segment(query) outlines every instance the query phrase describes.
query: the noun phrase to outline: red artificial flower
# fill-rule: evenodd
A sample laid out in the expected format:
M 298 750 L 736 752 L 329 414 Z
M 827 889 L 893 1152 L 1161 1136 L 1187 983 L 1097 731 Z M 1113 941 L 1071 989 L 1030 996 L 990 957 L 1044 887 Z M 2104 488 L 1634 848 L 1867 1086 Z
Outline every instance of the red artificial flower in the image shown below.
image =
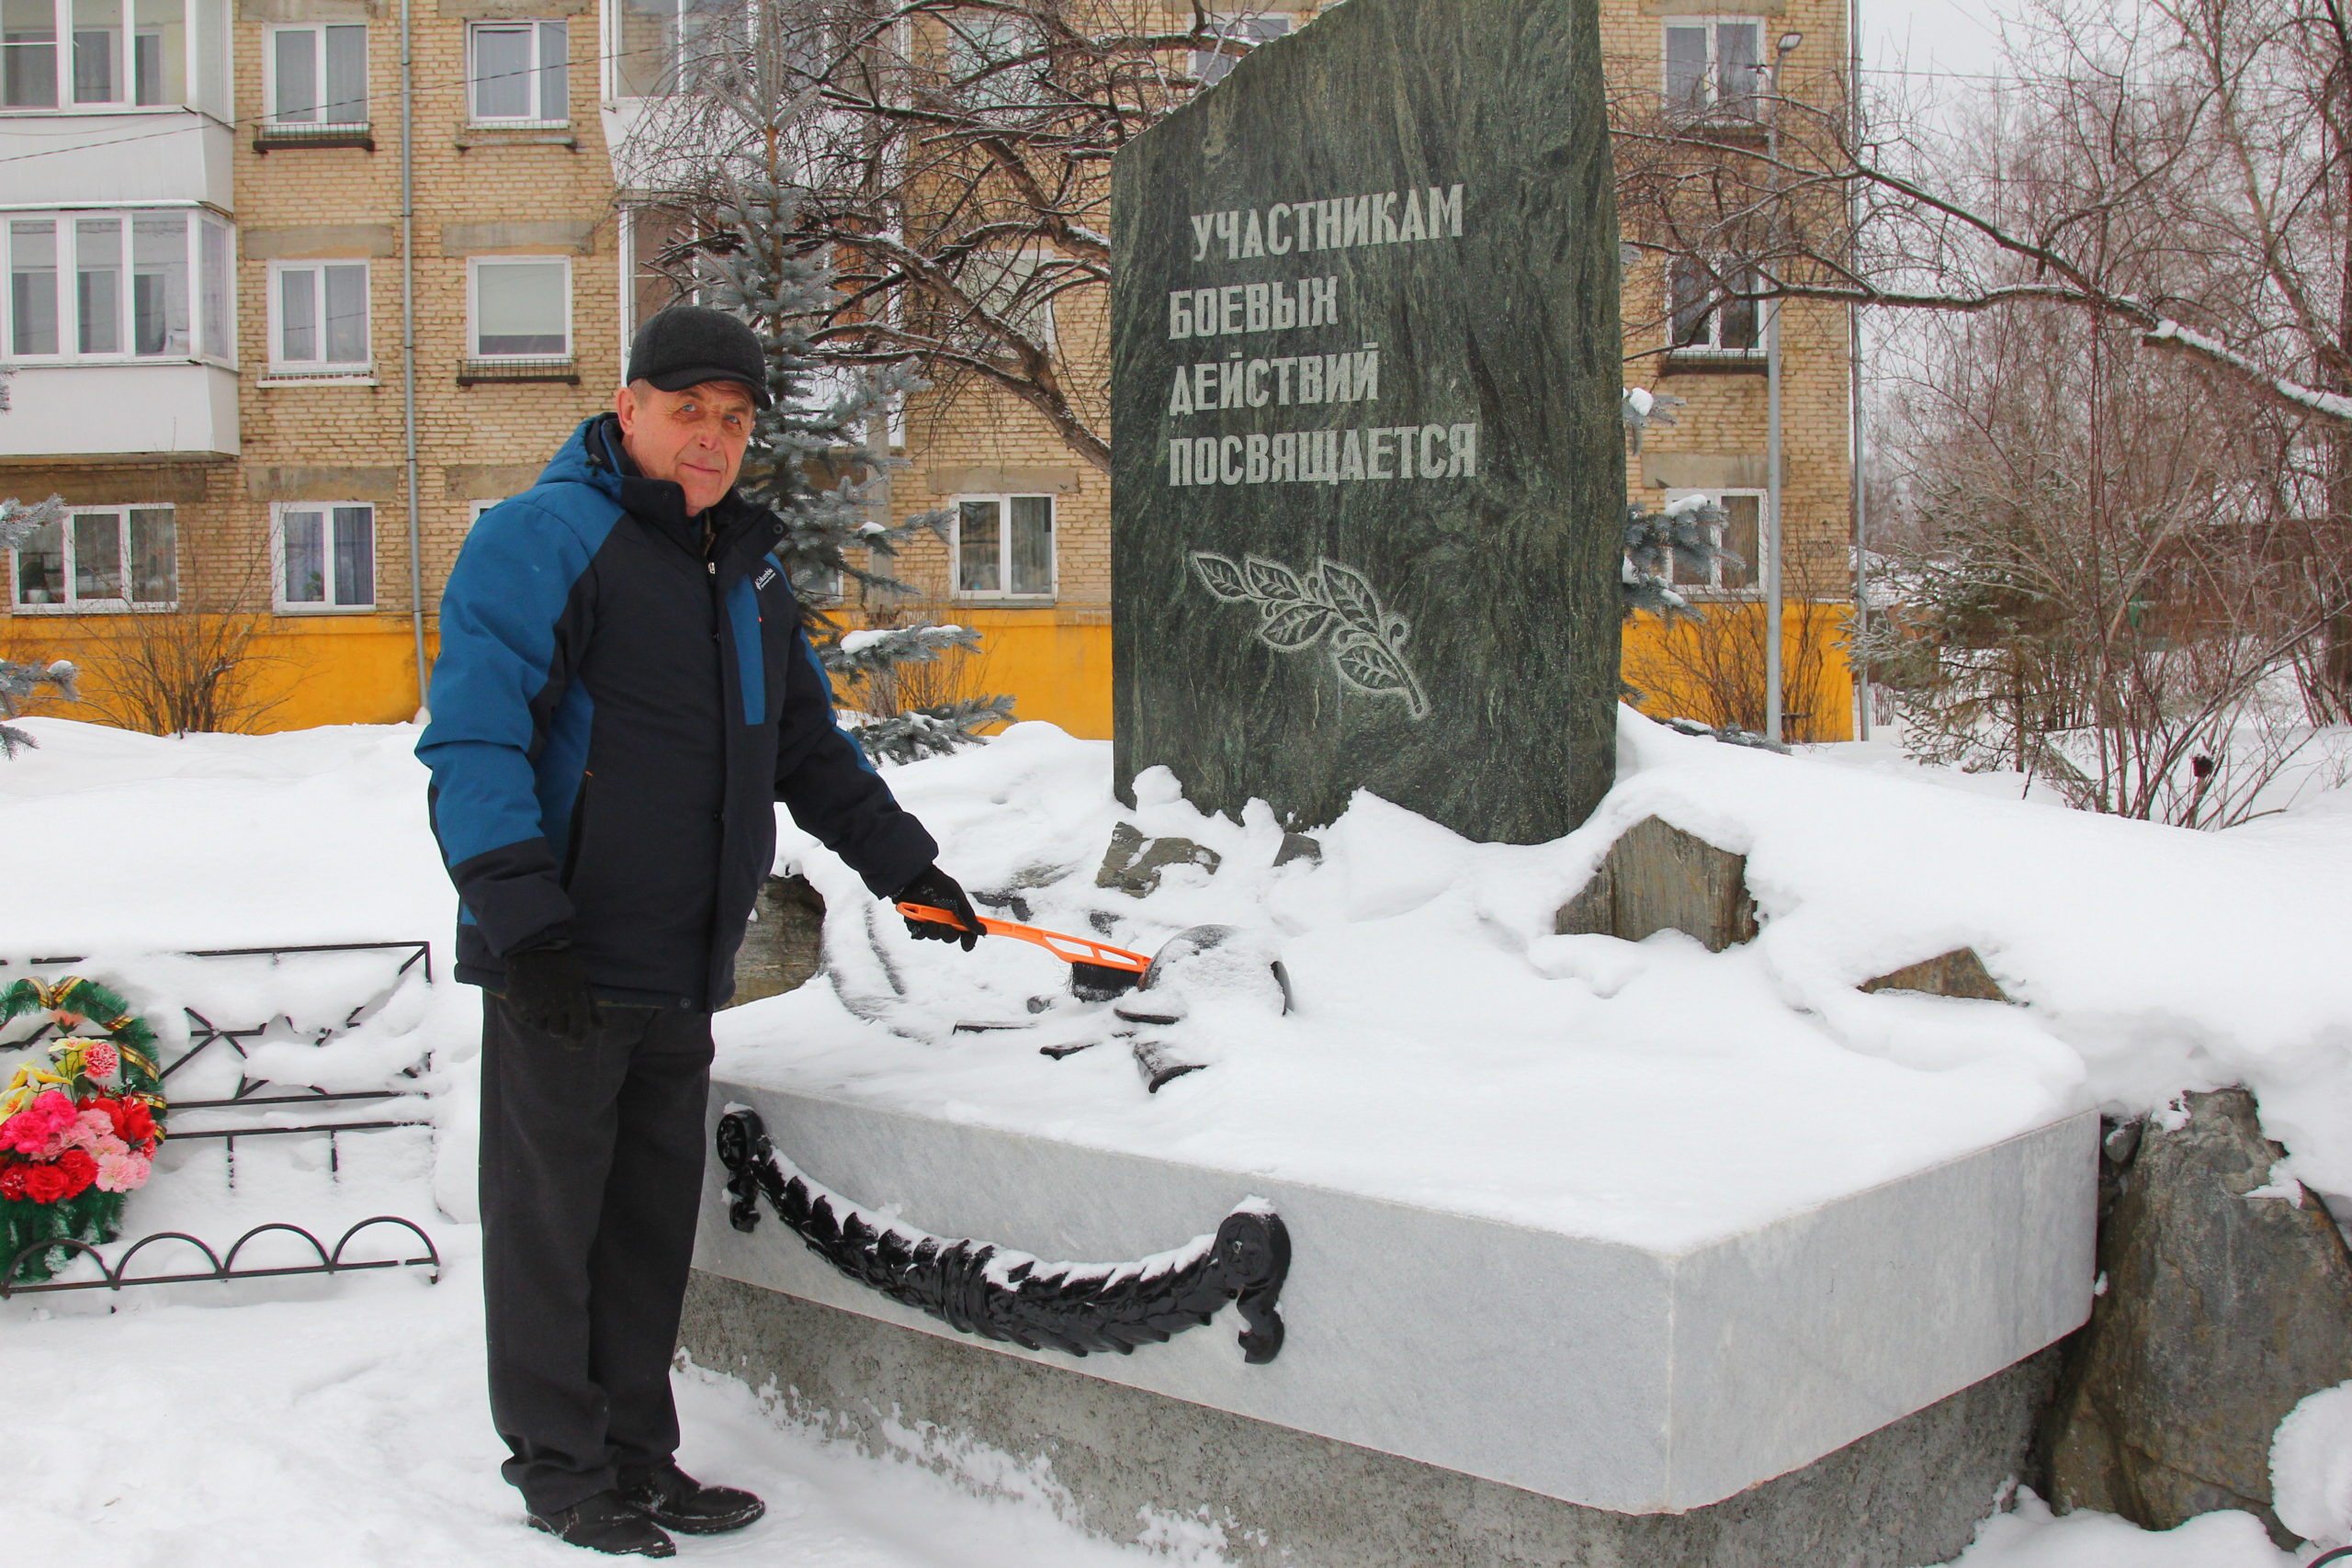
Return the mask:
M 116 1135 L 134 1149 L 153 1139 L 155 1134 L 152 1112 L 142 1100 L 101 1100 L 98 1105 L 106 1111 L 113 1123 Z
M 55 1203 L 67 1196 L 71 1179 L 58 1165 L 38 1165 L 25 1168 L 24 1186 L 26 1198 L 36 1203 Z
M 0 1200 L 22 1201 L 28 1199 L 27 1179 L 30 1168 L 21 1163 L 11 1162 L 0 1166 Z
M 66 1179 L 68 1185 L 62 1196 L 68 1199 L 78 1195 L 94 1182 L 97 1175 L 97 1167 L 95 1157 L 85 1150 L 72 1147 L 64 1151 L 56 1158 L 55 1167 Z

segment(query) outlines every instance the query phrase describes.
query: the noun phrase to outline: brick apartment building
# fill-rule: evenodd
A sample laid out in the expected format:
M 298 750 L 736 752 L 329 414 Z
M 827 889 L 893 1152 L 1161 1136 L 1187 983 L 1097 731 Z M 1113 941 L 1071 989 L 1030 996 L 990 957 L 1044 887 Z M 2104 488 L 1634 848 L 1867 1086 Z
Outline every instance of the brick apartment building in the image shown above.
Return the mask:
M 633 319 L 667 294 L 636 262 L 642 219 L 615 176 L 646 100 L 672 89 L 698 0 L 0 0 L 0 243 L 9 281 L 3 343 L 14 409 L 0 418 L 0 494 L 65 497 L 69 522 L 10 563 L 6 649 L 103 666 L 130 607 L 261 614 L 265 728 L 403 719 L 418 705 L 416 649 L 430 652 L 438 590 L 473 515 L 530 481 L 565 432 L 608 401 Z M 906 415 L 909 468 L 894 481 L 893 510 L 950 509 L 952 536 L 900 558 L 932 613 L 981 629 L 989 649 L 980 683 L 1082 735 L 1110 732 L 1108 481 L 1009 399 L 975 392 Z M 1632 268 L 1625 285 L 1630 380 L 1683 397 L 1676 425 L 1649 432 L 1628 493 L 1653 501 L 1699 491 L 1724 501 L 1740 553 L 1754 560 L 1766 486 L 1765 353 L 1752 311 L 1704 309 L 1660 268 Z M 1735 17 L 1689 0 L 1602 0 L 1608 69 L 1738 120 L 1756 112 L 1736 85 L 1787 33 L 1803 34 L 1792 62 L 1826 76 L 1846 58 L 1844 0 L 1767 0 Z M 1841 595 L 1849 474 L 1848 326 L 1843 311 L 1789 306 L 1782 320 L 1787 552 L 1818 591 Z M 1074 361 L 1107 353 L 1100 303 L 1060 310 L 1054 332 Z M 1735 609 L 1755 600 L 1753 573 L 1692 589 Z M 1312 15 L 1278 3 L 1242 25 L 1269 37 Z M 1844 734 L 1843 697 L 1810 694 L 1822 735 Z

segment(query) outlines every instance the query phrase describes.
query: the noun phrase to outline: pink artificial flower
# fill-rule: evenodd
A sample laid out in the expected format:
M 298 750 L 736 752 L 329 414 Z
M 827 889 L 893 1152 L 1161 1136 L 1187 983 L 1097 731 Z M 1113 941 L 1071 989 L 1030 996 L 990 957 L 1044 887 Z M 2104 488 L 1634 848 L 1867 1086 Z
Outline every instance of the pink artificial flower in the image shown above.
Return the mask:
M 128 1153 L 100 1152 L 96 1158 L 97 1174 L 95 1184 L 101 1191 L 124 1194 L 143 1186 L 151 1175 L 152 1163 L 149 1157 Z
M 98 1153 L 101 1139 L 115 1141 L 115 1130 L 111 1117 L 104 1110 L 82 1110 L 71 1123 L 61 1130 L 54 1139 L 60 1152 L 64 1147 L 78 1147 Z
M 49 1089 L 34 1097 L 30 1104 L 0 1125 L 0 1150 L 14 1150 L 42 1157 L 40 1152 L 76 1122 L 78 1113 L 72 1100 L 60 1090 Z
M 93 1042 L 85 1048 L 82 1058 L 82 1070 L 84 1075 L 93 1079 L 112 1078 L 119 1069 L 120 1063 L 119 1054 L 113 1045 L 105 1042 Z

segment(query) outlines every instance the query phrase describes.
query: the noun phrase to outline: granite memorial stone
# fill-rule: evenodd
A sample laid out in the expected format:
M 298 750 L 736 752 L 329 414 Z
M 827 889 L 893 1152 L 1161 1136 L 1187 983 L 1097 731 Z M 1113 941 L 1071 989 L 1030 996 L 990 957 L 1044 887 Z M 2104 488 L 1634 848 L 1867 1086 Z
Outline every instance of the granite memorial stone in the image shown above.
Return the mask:
M 1227 78 L 1129 145 L 1114 164 L 1114 585 L 1118 778 L 1166 764 L 1198 806 L 1234 813 L 1261 796 L 1295 829 L 1329 822 L 1361 786 L 1480 840 L 1544 841 L 1577 827 L 1612 783 L 1623 486 L 1616 235 L 1596 7 L 1588 0 L 1353 0 L 1244 58 Z

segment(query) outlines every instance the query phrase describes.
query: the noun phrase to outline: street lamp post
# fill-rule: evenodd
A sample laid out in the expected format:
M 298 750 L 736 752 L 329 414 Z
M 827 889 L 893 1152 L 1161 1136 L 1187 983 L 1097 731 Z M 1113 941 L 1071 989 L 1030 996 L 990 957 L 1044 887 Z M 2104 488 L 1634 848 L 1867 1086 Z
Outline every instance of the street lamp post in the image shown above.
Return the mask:
M 1781 301 L 1777 298 L 1766 299 L 1769 486 L 1764 549 L 1766 615 L 1766 736 L 1777 743 L 1784 739 L 1782 557 L 1783 466 Z M 1768 102 L 1768 161 L 1778 186 L 1781 73 L 1787 57 L 1803 44 L 1803 33 L 1792 31 L 1780 35 L 1770 70 L 1771 95 Z

